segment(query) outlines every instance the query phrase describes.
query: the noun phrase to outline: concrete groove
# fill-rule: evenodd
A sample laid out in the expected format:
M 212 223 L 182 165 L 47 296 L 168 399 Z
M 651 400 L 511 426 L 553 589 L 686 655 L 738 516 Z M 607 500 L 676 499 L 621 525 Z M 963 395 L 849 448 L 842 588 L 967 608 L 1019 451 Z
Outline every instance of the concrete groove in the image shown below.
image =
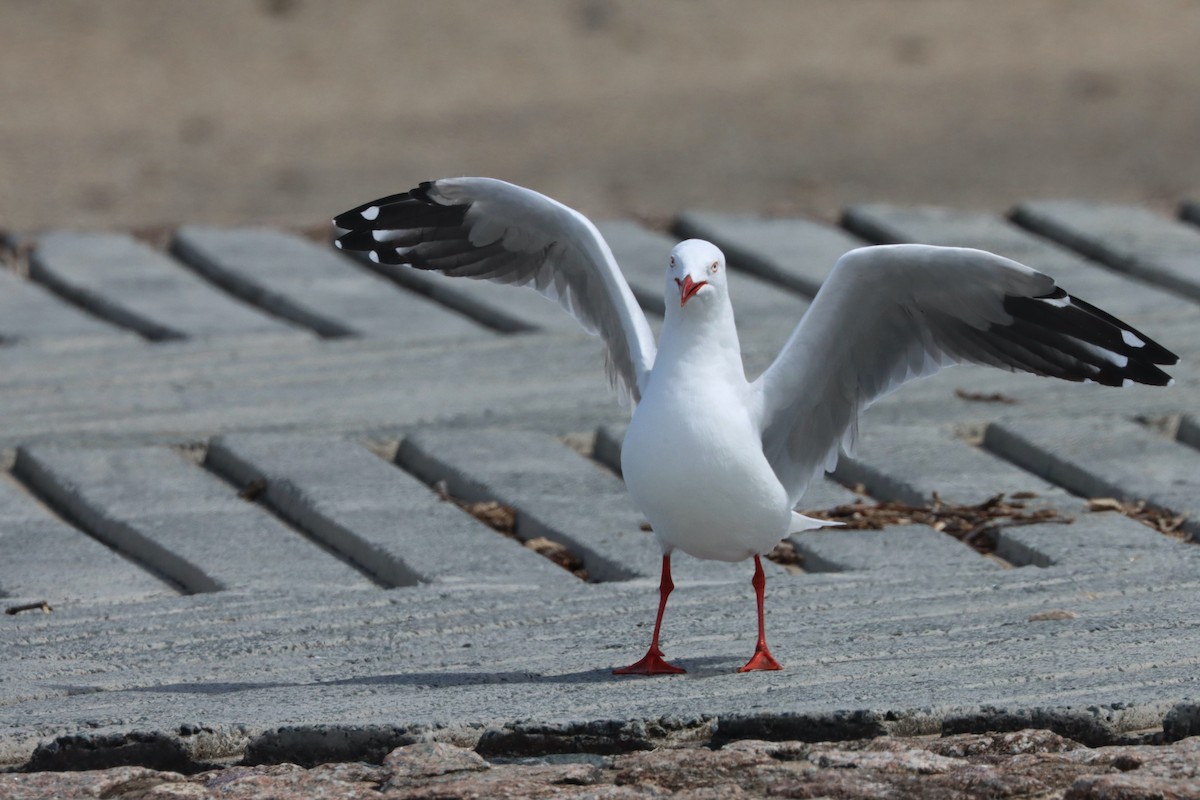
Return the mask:
M 0 545 L 7 555 L 0 563 L 0 596 L 30 598 L 31 602 L 45 602 L 52 608 L 80 600 L 101 601 L 132 601 L 180 591 L 180 587 L 150 565 L 121 550 L 113 548 L 75 524 L 49 501 L 7 469 L 0 477 L 0 512 L 4 521 L 0 534 Z
M 332 250 L 296 237 L 265 229 L 222 229 L 187 225 L 175 232 L 170 251 L 185 264 L 240 298 L 308 328 L 327 338 L 373 335 L 395 337 L 411 341 L 468 339 L 489 332 L 473 321 L 397 286 L 373 273 L 364 271 Z
M 491 580 L 535 584 L 563 580 L 556 570 L 546 569 L 531 551 L 503 546 L 487 560 L 472 560 L 465 555 L 494 544 L 493 533 L 473 517 L 438 498 L 422 484 L 358 444 L 337 437 L 235 436 L 218 437 L 209 447 L 205 465 L 239 487 L 258 480 L 263 482 L 262 501 L 270 510 L 387 588 L 428 583 L 477 582 Z
M 63 301 L 107 323 L 130 332 L 150 342 L 159 343 L 180 340 L 187 337 L 173 329 L 156 323 L 129 310 L 100 303 L 87 294 L 79 291 L 70 285 L 33 267 L 29 278 L 38 283 Z
M 363 253 L 345 254 L 354 263 L 364 269 L 375 273 L 408 290 L 429 298 L 445 307 L 469 317 L 500 333 L 515 334 L 546 330 L 574 330 L 579 326 L 551 301 L 519 288 L 491 284 L 481 281 L 463 281 L 405 266 L 371 262 Z
M 152 447 L 93 449 L 48 445 L 19 448 L 13 472 L 92 534 L 146 562 L 190 592 L 215 592 L 234 586 L 269 588 L 297 581 L 355 584 L 355 574 L 338 561 L 311 558 L 317 550 L 316 544 L 257 507 L 238 499 L 231 486 L 170 450 Z
M 212 267 L 202 254 L 185 240 L 172 239 L 170 250 L 171 255 L 188 267 L 229 294 L 280 318 L 309 330 L 324 338 L 335 338 L 353 336 L 355 331 L 345 325 L 313 313 L 285 297 L 277 297 L 257 285 L 234 274 Z
M 30 257 L 30 275 L 103 318 L 129 328 L 152 341 L 158 341 L 238 335 L 289 335 L 297 330 L 223 292 L 173 260 L 127 235 L 111 233 L 53 232 L 40 237 Z
M 228 485 L 237 496 L 246 502 L 264 510 L 295 534 L 312 543 L 323 552 L 361 574 L 379 588 L 388 589 L 416 584 L 417 580 L 400 565 L 392 565 L 391 569 L 382 570 L 369 564 L 357 553 L 338 547 L 313 529 L 309 520 L 305 516 L 286 513 L 276 502 L 271 502 L 265 497 L 252 496 L 258 493 L 255 483 L 260 480 L 264 482 L 263 494 L 269 491 L 269 483 L 254 472 L 252 467 L 239 463 L 211 442 L 204 458 L 199 464 L 207 472 Z
M 53 288 L 35 280 L 6 270 L 0 271 L 0 341 L 6 346 L 29 342 L 62 342 L 89 348 L 106 341 L 115 342 L 140 343 L 141 339 L 136 333 L 96 315 L 88 308 L 80 305 L 68 297 L 58 294 Z
M 36 459 L 31 459 L 26 448 L 19 448 L 10 475 L 59 518 L 80 532 L 119 552 L 124 557 L 174 589 L 186 594 L 219 591 L 222 587 L 210 579 L 193 565 L 151 542 L 125 526 L 114 525 L 110 533 L 97 531 L 96 521 L 48 473 Z

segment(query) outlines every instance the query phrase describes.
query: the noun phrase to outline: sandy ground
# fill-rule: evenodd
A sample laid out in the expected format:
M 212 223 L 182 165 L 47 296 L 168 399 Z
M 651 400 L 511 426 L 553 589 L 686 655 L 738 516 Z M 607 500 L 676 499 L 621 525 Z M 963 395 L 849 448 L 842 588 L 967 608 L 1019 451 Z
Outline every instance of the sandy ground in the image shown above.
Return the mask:
M 1195 0 L 746 0 L 511 0 L 507 2 L 348 0 L 0 0 L 0 226 L 17 229 L 57 226 L 142 226 L 183 221 L 308 223 L 428 177 L 484 173 L 534 186 L 596 215 L 665 215 L 686 207 L 832 215 L 854 201 L 924 202 L 1002 210 L 1020 199 L 1053 196 L 1150 203 L 1168 210 L 1180 198 L 1200 196 L 1200 3 Z

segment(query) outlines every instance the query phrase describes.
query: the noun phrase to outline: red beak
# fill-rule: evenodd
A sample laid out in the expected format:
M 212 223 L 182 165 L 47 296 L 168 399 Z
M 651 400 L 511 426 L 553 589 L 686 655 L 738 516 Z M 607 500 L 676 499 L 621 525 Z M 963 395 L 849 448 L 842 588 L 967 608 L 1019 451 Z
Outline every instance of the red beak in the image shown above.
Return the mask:
M 699 291 L 702 287 L 707 285 L 707 281 L 694 282 L 690 275 L 685 277 L 682 281 L 677 278 L 675 279 L 680 291 L 680 308 L 684 307 L 687 301 Z

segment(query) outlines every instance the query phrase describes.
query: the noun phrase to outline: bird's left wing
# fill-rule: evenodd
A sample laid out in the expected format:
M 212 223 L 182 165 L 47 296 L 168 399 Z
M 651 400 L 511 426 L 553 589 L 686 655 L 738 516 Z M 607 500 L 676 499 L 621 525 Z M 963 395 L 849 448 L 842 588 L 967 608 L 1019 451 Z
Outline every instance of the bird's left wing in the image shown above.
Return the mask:
M 367 252 L 373 262 L 404 264 L 449 275 L 527 286 L 555 300 L 590 333 L 600 335 L 606 344 L 610 380 L 621 384 L 635 402 L 639 400 L 657 351 L 651 329 L 605 241 L 592 223 L 580 213 L 540 193 L 496 179 L 469 177 L 428 181 L 409 191 L 366 203 L 337 216 L 333 224 L 346 231 L 334 242 L 340 249 Z
M 761 409 L 760 427 L 765 454 L 795 504 L 815 476 L 836 466 L 840 448 L 850 451 L 857 436 L 857 417 L 870 403 L 906 382 L 954 364 L 973 363 L 1076 381 L 1088 380 L 1115 387 L 1132 382 L 1164 386 L 1172 379 L 1157 366 L 1177 363 L 1176 356 L 1135 329 L 1103 311 L 1065 293 L 1049 276 L 1006 258 L 980 250 L 913 245 L 857 248 L 841 257 L 774 363 L 754 383 Z

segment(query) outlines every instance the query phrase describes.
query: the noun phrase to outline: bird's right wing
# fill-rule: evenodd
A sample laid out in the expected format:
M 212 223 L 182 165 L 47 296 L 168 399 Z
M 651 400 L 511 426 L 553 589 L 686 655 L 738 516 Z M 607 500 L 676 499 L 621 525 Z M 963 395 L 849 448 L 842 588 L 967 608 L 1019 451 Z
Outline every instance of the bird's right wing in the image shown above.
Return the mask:
M 341 249 L 366 252 L 373 262 L 403 264 L 448 275 L 526 286 L 556 301 L 590 333 L 600 335 L 606 344 L 609 377 L 638 402 L 657 353 L 653 334 L 610 249 L 594 225 L 580 213 L 540 193 L 496 179 L 469 177 L 426 181 L 410 191 L 375 200 L 338 215 L 332 222 L 345 231 L 334 243 Z

